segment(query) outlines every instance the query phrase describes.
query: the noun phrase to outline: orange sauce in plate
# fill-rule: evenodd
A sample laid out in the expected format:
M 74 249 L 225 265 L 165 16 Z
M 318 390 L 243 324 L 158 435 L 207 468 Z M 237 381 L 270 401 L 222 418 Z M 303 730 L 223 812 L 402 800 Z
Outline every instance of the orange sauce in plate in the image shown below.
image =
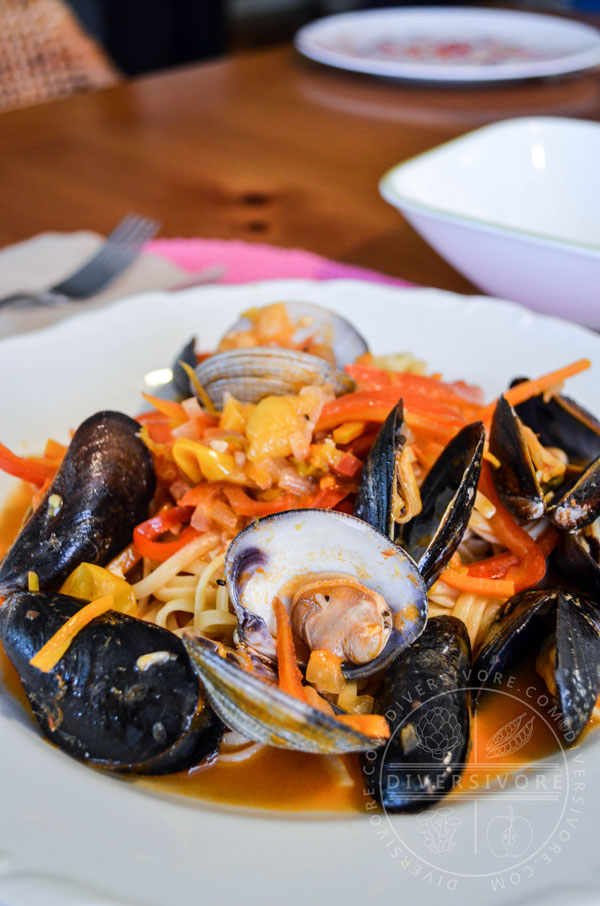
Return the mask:
M 186 773 L 156 777 L 135 778 L 134 783 L 141 789 L 224 805 L 284 811 L 353 813 L 364 811 L 369 798 L 364 791 L 358 756 L 327 757 L 291 752 L 265 747 L 250 759 L 237 763 L 217 763 L 198 767 Z M 547 756 L 557 748 L 557 742 L 551 730 L 539 716 L 540 710 L 532 711 L 538 695 L 547 691 L 542 679 L 538 676 L 532 664 L 517 666 L 507 686 L 499 686 L 497 692 L 484 693 L 473 722 L 473 740 L 470 757 L 460 784 L 452 795 L 458 797 L 486 791 L 500 777 L 515 770 L 515 764 L 525 764 Z M 0 512 L 0 558 L 14 539 L 33 496 L 28 485 L 22 483 L 17 486 Z M 516 752 L 502 754 L 501 746 L 489 747 L 490 738 L 502 727 L 521 718 L 521 726 L 526 725 L 533 715 L 536 719 L 535 729 L 527 743 Z M 0 675 L 5 688 L 31 713 L 16 671 L 0 647 Z M 525 696 L 525 689 L 535 689 L 530 698 Z M 340 777 L 345 778 L 345 784 L 339 784 Z

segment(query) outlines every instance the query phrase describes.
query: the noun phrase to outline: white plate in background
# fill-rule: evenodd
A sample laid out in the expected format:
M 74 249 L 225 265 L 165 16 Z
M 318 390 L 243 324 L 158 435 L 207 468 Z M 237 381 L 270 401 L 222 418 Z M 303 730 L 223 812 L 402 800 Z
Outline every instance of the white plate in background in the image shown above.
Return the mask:
M 397 817 L 389 824 L 368 814 L 324 816 L 250 812 L 155 795 L 81 765 L 45 742 L 11 697 L 0 691 L 0 903 L 5 906 L 164 906 L 189 903 L 304 906 L 315 902 L 359 906 L 418 902 L 424 906 L 460 902 L 461 906 L 480 906 L 484 902 L 533 906 L 593 906 L 600 869 L 596 830 L 600 793 L 600 740 L 592 738 L 566 759 L 574 767 L 583 758 L 585 794 L 566 841 L 551 839 L 559 853 L 540 853 L 532 863 L 509 873 L 509 863 L 462 845 L 460 834 L 449 857 L 450 876 L 407 853 L 423 844 L 417 815 Z M 166 365 L 193 332 L 208 349 L 241 310 L 283 299 L 309 300 L 337 310 L 349 317 L 378 353 L 410 350 L 448 378 L 480 383 L 490 399 L 516 374 L 540 374 L 583 356 L 600 363 L 600 338 L 574 325 L 536 315 L 509 303 L 424 289 L 391 288 L 359 281 L 320 282 L 291 280 L 232 287 L 208 287 L 174 295 L 163 293 L 144 294 L 49 329 L 0 342 L 0 378 L 3 389 L 0 439 L 20 452 L 42 448 L 48 434 L 66 441 L 69 429 L 99 408 L 116 407 L 132 414 L 139 410 L 144 374 Z M 474 820 L 492 822 L 504 800 L 501 796 L 451 805 L 465 827 Z M 594 370 L 569 381 L 569 391 L 584 404 L 600 412 L 600 387 Z M 535 821 L 535 802 L 519 804 L 519 818 Z M 1 476 L 0 497 L 4 496 L 12 481 Z
M 295 38 L 295 45 L 302 54 L 318 62 L 339 68 L 370 74 L 404 79 L 449 82 L 483 82 L 559 75 L 586 69 L 600 64 L 600 33 L 590 26 L 567 19 L 514 10 L 460 7 L 407 7 L 344 13 L 320 19 L 301 28 Z
M 394 167 L 383 176 L 379 189 L 384 198 L 399 210 L 439 254 L 485 292 L 524 304 L 536 311 L 575 320 L 594 329 L 600 329 L 600 167 L 600 127 L 598 123 L 560 117 L 522 117 L 490 124 L 438 146 Z

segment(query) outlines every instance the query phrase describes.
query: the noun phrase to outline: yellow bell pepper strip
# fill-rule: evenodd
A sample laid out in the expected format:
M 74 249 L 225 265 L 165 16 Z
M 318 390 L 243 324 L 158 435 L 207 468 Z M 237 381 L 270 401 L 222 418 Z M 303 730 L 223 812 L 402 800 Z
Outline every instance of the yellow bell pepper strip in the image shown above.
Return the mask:
M 227 481 L 239 485 L 247 484 L 248 479 L 243 470 L 237 466 L 234 456 L 227 452 L 220 452 L 200 442 L 185 438 L 179 438 L 173 443 L 172 454 L 176 463 L 186 476 L 196 483 L 201 482 L 203 478 L 212 481 Z
M 133 616 L 137 616 L 137 602 L 131 585 L 125 580 L 106 569 L 94 564 L 83 562 L 68 576 L 60 589 L 60 593 L 92 601 L 106 595 L 112 595 L 115 609 Z
M 334 442 L 341 445 L 348 444 L 360 436 L 364 431 L 366 427 L 366 422 L 362 421 L 356 421 L 352 422 L 347 422 L 334 429 L 332 434 Z
M 52 670 L 67 651 L 77 634 L 95 618 L 114 608 L 113 595 L 106 595 L 86 605 L 73 615 L 45 644 L 29 662 L 32 666 L 46 673 Z
M 162 563 L 202 533 L 189 526 L 183 529 L 177 539 L 172 541 L 162 542 L 155 540 L 164 533 L 175 529 L 188 522 L 193 512 L 193 507 L 186 507 L 176 506 L 162 512 L 140 524 L 134 530 L 133 537 L 134 545 L 141 556 Z
M 0 443 L 0 470 L 13 476 L 29 482 L 39 487 L 43 485 L 46 480 L 53 477 L 56 471 L 56 466 L 33 460 L 29 458 L 19 456 L 14 453 L 7 447 Z

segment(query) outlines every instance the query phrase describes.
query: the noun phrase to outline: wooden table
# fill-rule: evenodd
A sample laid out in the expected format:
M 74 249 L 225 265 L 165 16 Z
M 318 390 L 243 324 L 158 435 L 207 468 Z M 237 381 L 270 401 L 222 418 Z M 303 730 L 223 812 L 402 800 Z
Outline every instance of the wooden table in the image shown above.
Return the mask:
M 105 232 L 129 209 L 156 217 L 163 223 L 162 235 L 235 238 L 308 249 L 344 261 L 378 269 L 416 282 L 467 292 L 474 288 L 439 258 L 377 193 L 378 178 L 392 165 L 442 141 L 494 120 L 520 115 L 545 114 L 600 119 L 600 77 L 597 73 L 497 87 L 443 88 L 394 83 L 320 67 L 285 46 L 129 82 L 109 90 L 2 115 L 0 121 L 0 193 L 3 211 L 0 227 L 0 244 L 17 241 L 40 231 L 90 228 Z

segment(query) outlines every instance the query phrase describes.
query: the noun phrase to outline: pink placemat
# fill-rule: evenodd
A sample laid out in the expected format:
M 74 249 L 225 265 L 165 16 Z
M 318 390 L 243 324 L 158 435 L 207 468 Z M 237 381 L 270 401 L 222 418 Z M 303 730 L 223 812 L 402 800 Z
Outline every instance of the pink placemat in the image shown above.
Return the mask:
M 350 278 L 402 286 L 412 285 L 405 281 L 371 270 L 334 261 L 309 252 L 297 249 L 284 249 L 265 244 L 249 243 L 237 240 L 197 239 L 157 239 L 145 246 L 147 251 L 164 257 L 181 267 L 191 271 L 195 271 L 223 264 L 225 271 L 221 283 L 243 283 L 269 279 L 292 278 L 304 278 L 321 280 Z

